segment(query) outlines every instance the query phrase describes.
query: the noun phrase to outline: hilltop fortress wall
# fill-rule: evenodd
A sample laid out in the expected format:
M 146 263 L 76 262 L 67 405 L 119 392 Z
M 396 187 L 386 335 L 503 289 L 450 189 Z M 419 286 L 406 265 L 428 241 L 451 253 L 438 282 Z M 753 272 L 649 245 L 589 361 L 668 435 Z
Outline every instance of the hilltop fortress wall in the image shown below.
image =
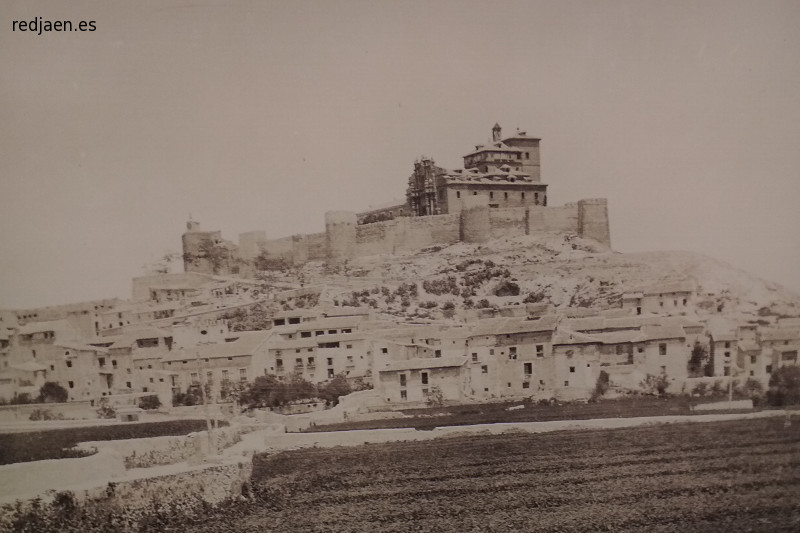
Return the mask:
M 253 260 L 255 248 L 271 258 L 284 260 L 294 265 L 301 265 L 309 261 L 323 261 L 338 263 L 358 257 L 413 251 L 436 245 L 449 245 L 460 241 L 478 243 L 494 238 L 535 234 L 541 232 L 572 233 L 582 237 L 591 238 L 610 247 L 610 236 L 607 203 L 606 199 L 587 199 L 557 207 L 534 206 L 507 208 L 490 208 L 486 204 L 465 202 L 463 210 L 456 214 L 424 216 L 403 216 L 390 220 L 358 225 L 355 213 L 339 211 L 325 213 L 325 232 L 272 239 L 266 239 L 263 232 L 250 232 L 242 234 L 238 252 L 242 259 Z M 218 232 L 201 232 L 196 237 L 184 235 L 184 253 L 198 254 L 200 236 L 210 235 L 219 240 Z M 186 265 L 186 271 L 207 272 L 208 262 L 198 261 Z

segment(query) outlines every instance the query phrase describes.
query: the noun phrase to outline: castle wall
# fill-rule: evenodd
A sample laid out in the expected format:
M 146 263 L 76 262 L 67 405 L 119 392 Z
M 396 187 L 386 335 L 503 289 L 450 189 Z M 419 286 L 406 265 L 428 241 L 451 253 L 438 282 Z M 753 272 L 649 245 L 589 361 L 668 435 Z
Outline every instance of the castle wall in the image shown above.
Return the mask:
M 393 253 L 395 251 L 398 234 L 403 231 L 398 228 L 401 225 L 399 220 L 386 221 L 360 225 L 357 227 L 356 234 L 357 249 L 356 254 L 359 256 Z
M 575 233 L 610 246 L 610 238 L 607 203 L 605 199 L 588 199 L 558 207 L 535 206 L 500 208 L 489 208 L 484 199 L 474 194 L 460 200 L 463 209 L 459 213 L 440 215 L 402 217 L 385 221 L 358 225 L 355 212 L 326 212 L 326 232 L 267 240 L 262 239 L 263 232 L 242 233 L 244 247 L 243 254 L 253 253 L 249 241 L 258 242 L 258 248 L 274 258 L 283 258 L 295 265 L 301 265 L 309 261 L 341 262 L 357 257 L 417 250 L 439 244 L 450 244 L 461 241 L 475 243 L 484 242 L 492 238 L 519 236 L 539 232 Z M 219 232 L 187 232 L 184 236 L 184 250 L 199 250 L 202 240 L 222 239 Z M 205 258 L 194 258 L 196 263 L 186 270 L 204 271 Z
M 266 231 L 251 231 L 239 234 L 239 253 L 241 258 L 247 260 L 251 260 L 258 256 L 261 252 L 261 244 L 266 241 Z
M 491 238 L 510 237 L 528 234 L 528 224 L 527 219 L 528 215 L 528 211 L 526 207 L 519 207 L 515 208 L 495 209 L 489 209 L 490 231 Z
M 451 244 L 459 241 L 460 232 L 459 215 L 433 215 L 424 217 L 408 217 L 400 222 L 405 228 L 405 236 L 398 244 L 397 251 L 410 251 L 438 244 Z
M 607 199 L 585 199 L 578 202 L 579 211 L 578 230 L 580 236 L 594 239 L 610 247 L 610 233 L 607 203 Z
M 280 257 L 285 258 L 288 260 L 292 260 L 293 256 L 294 242 L 293 237 L 285 237 L 283 238 L 266 240 L 261 243 L 262 250 L 272 257 Z
M 305 244 L 307 247 L 307 254 L 308 260 L 313 260 L 322 261 L 326 260 L 327 248 L 327 236 L 325 232 L 319 232 L 321 233 L 310 234 L 305 236 Z
M 551 207 L 533 206 L 529 207 L 528 233 L 532 233 L 540 231 L 569 232 L 578 233 L 578 205 L 574 203 L 570 203 L 560 207 Z

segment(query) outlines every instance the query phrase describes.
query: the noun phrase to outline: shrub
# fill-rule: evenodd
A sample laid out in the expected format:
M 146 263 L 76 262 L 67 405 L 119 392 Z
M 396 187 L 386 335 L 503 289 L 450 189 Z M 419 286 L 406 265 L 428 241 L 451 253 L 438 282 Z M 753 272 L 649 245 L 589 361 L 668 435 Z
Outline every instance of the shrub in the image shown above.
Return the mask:
M 706 395 L 708 387 L 706 382 L 701 382 L 697 384 L 696 384 L 692 390 L 692 395 L 702 397 Z
M 101 398 L 98 405 L 96 412 L 99 418 L 107 419 L 111 419 L 116 417 L 116 412 L 114 408 L 110 406 L 106 398 Z
M 40 387 L 39 396 L 39 401 L 45 403 L 62 403 L 68 401 L 68 391 L 62 386 L 56 382 L 47 382 Z
M 428 390 L 426 397 L 426 405 L 430 407 L 439 407 L 443 406 L 444 402 L 444 396 L 439 386 L 435 385 Z
M 64 418 L 63 414 L 59 413 L 54 415 L 51 410 L 47 409 L 34 409 L 31 413 L 28 420 L 35 421 L 58 420 L 63 420 Z
M 769 388 L 767 392 L 767 400 L 769 404 L 775 406 L 794 405 L 800 403 L 800 367 L 796 366 L 784 366 L 774 371 L 771 376 L 769 382 Z
M 648 374 L 645 379 L 641 384 L 643 391 L 648 394 L 656 394 L 660 396 L 665 394 L 667 388 L 669 383 L 667 374 L 655 375 Z
M 481 300 L 477 302 L 476 307 L 480 309 L 487 308 L 491 308 L 492 306 L 490 302 L 486 299 L 481 299 Z
M 148 410 L 152 410 L 157 409 L 162 405 L 158 395 L 149 395 L 140 398 L 138 406 L 142 409 Z
M 495 289 L 494 294 L 499 297 L 510 296 L 518 296 L 520 293 L 520 289 L 517 283 L 510 281 L 502 281 Z

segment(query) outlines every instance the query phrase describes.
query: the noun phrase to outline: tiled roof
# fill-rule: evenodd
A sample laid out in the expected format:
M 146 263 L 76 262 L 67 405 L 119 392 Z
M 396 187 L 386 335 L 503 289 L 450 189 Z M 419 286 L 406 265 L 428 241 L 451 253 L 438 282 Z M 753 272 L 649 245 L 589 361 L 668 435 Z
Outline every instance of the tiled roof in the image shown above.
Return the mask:
M 230 335 L 238 337 L 237 341 L 211 344 L 200 344 L 193 348 L 179 349 L 169 352 L 163 357 L 162 361 L 172 361 L 192 359 L 196 357 L 213 359 L 215 358 L 253 355 L 261 345 L 265 343 L 270 336 L 270 332 L 260 331 L 254 331 L 252 332 L 238 332 Z
M 687 335 L 681 326 L 662 326 L 646 325 L 642 327 L 643 340 L 656 340 L 679 339 L 684 339 Z
M 391 361 L 384 366 L 377 369 L 378 372 L 430 369 L 438 368 L 457 367 L 463 366 L 469 360 L 465 357 L 442 357 L 440 358 L 416 358 L 405 360 Z

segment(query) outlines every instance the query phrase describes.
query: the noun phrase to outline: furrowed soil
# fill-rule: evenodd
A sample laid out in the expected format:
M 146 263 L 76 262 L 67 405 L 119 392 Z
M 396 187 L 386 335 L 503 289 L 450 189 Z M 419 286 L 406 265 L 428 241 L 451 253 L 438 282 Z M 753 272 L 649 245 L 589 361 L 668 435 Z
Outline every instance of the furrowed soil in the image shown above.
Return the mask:
M 449 532 L 576 532 L 599 531 L 640 532 L 691 532 L 800 531 L 800 417 L 729 421 L 705 424 L 677 424 L 631 429 L 445 438 L 440 440 L 326 449 L 308 449 L 255 457 L 251 503 L 232 506 L 200 524 L 184 524 L 184 532 L 392 532 L 396 531 Z

